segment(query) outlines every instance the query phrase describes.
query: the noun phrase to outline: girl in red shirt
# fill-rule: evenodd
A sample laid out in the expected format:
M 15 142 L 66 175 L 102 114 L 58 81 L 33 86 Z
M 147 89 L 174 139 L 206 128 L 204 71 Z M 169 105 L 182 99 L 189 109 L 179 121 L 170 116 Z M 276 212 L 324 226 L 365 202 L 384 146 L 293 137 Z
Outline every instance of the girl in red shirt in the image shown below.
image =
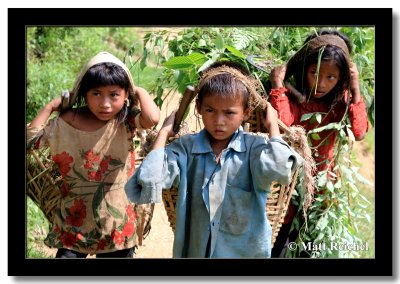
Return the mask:
M 357 66 L 350 61 L 351 44 L 348 38 L 338 31 L 320 31 L 319 35 L 313 34 L 307 38 L 302 48 L 290 59 L 288 63 L 274 68 L 271 73 L 272 89 L 270 93 L 270 102 L 278 112 L 279 118 L 287 125 L 302 125 L 307 132 L 311 130 L 344 120 L 347 114 L 350 119 L 351 129 L 356 140 L 363 139 L 368 129 L 368 122 L 366 108 L 360 90 Z M 318 171 L 332 170 L 334 166 L 334 149 L 338 129 L 328 127 L 325 131 L 317 132 L 317 139 L 311 139 L 313 156 L 316 162 Z M 290 226 L 295 214 L 295 209 L 292 204 L 285 219 L 285 223 L 272 250 L 272 257 L 282 255 Z M 318 113 L 318 119 L 311 119 L 304 114 Z

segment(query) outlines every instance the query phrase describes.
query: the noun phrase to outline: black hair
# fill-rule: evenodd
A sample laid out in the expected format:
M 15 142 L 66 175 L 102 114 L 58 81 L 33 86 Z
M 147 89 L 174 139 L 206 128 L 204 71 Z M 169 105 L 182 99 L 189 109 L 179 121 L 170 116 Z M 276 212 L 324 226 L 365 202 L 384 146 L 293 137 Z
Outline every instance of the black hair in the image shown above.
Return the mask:
M 328 45 L 323 50 L 321 58 L 321 61 L 329 61 L 333 60 L 338 68 L 340 73 L 340 77 L 334 88 L 327 95 L 322 98 L 329 105 L 333 108 L 337 102 L 343 98 L 344 90 L 349 88 L 350 80 L 350 74 L 347 56 L 341 48 L 332 45 Z M 308 94 L 310 92 L 307 80 L 306 71 L 310 65 L 318 63 L 320 49 L 316 49 L 305 58 L 304 62 L 295 68 L 293 75 L 295 82 L 296 89 L 300 90 L 304 93 Z M 347 46 L 350 54 L 352 50 L 352 46 L 348 37 L 339 31 L 333 30 L 321 30 L 316 34 L 310 34 L 303 43 L 305 44 L 314 38 L 320 35 L 336 35 L 343 39 Z
M 197 97 L 197 102 L 199 107 L 203 100 L 203 98 L 211 95 L 215 95 L 226 98 L 229 97 L 234 98 L 238 98 L 242 99 L 243 103 L 244 111 L 249 107 L 249 103 L 250 93 L 246 86 L 239 80 L 238 80 L 232 75 L 228 73 L 224 73 L 214 76 L 206 81 L 199 91 Z M 224 65 L 228 67 L 234 68 L 246 76 L 250 76 L 249 71 L 242 65 L 240 63 L 228 61 L 217 61 L 208 67 L 202 74 L 210 70 Z
M 131 88 L 130 81 L 128 75 L 124 69 L 120 66 L 114 63 L 106 62 L 96 64 L 89 68 L 82 78 L 77 96 L 77 106 L 82 106 L 86 105 L 85 98 L 87 94 L 91 89 L 99 87 L 114 85 L 118 86 L 124 89 L 128 95 L 127 98 L 129 100 L 129 104 L 133 105 L 134 102 L 130 93 Z M 124 106 L 120 112 L 118 113 L 116 118 L 118 123 L 124 122 L 129 111 L 127 104 L 124 104 Z

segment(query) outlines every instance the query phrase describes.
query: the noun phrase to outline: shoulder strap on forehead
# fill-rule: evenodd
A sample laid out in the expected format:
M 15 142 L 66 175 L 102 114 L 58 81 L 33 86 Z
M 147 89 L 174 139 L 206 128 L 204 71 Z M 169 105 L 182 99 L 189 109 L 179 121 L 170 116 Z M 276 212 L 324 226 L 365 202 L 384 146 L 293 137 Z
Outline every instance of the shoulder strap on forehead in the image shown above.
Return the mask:
M 321 35 L 314 38 L 305 43 L 299 51 L 294 54 L 292 58 L 288 61 L 287 68 L 288 71 L 287 76 L 290 76 L 293 69 L 297 64 L 301 64 L 307 56 L 319 49 L 326 46 L 335 46 L 343 50 L 346 60 L 350 67 L 350 59 L 349 50 L 346 43 L 343 39 L 336 35 L 327 34 L 325 35 Z
M 325 35 L 321 35 L 310 40 L 307 44 L 308 44 L 309 48 L 314 49 L 319 48 L 323 46 L 327 46 L 329 45 L 338 47 L 343 50 L 346 56 L 348 57 L 349 55 L 349 51 L 347 46 L 344 40 L 338 36 L 334 35 L 327 34 Z
M 229 74 L 237 80 L 241 82 L 247 89 L 250 94 L 249 104 L 249 108 L 252 110 L 256 108 L 259 104 L 264 109 L 266 104 L 266 98 L 262 95 L 264 94 L 264 90 L 261 83 L 250 76 L 244 74 L 235 68 L 224 65 L 218 67 L 212 68 L 204 73 L 201 77 L 198 85 L 195 92 L 197 94 L 204 85 L 210 80 L 214 77 L 220 75 L 225 74 Z
M 81 82 L 83 77 L 90 68 L 95 65 L 100 63 L 104 63 L 108 62 L 113 63 L 123 68 L 126 73 L 127 73 L 130 83 L 130 94 L 132 94 L 133 95 L 135 91 L 135 87 L 134 82 L 129 70 L 125 64 L 119 59 L 113 55 L 107 52 L 103 51 L 102 51 L 89 60 L 81 70 L 76 80 L 72 91 L 74 96 L 71 98 L 71 102 L 75 102 L 77 94 L 78 94 Z

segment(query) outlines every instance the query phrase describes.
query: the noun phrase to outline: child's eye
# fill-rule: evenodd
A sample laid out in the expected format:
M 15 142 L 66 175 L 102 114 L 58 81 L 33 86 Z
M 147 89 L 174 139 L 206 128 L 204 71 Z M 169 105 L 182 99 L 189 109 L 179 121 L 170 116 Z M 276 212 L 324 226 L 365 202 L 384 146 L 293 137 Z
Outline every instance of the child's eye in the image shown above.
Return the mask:
M 210 113 L 214 111 L 213 110 L 209 108 L 206 108 L 205 111 Z
M 118 93 L 112 93 L 111 96 L 113 97 L 117 97 L 121 95 Z
M 336 79 L 336 76 L 332 75 L 328 76 L 328 79 L 331 80 L 331 81 Z

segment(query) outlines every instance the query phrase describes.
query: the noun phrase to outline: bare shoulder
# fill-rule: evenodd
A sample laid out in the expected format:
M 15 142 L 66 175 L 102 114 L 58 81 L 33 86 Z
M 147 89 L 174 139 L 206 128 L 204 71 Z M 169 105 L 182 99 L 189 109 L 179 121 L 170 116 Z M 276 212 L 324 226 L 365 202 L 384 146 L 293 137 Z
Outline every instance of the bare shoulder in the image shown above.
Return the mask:
M 78 113 L 76 111 L 72 110 L 68 110 L 60 115 L 60 119 L 61 118 L 66 122 L 71 125 L 77 118 L 78 117 Z

